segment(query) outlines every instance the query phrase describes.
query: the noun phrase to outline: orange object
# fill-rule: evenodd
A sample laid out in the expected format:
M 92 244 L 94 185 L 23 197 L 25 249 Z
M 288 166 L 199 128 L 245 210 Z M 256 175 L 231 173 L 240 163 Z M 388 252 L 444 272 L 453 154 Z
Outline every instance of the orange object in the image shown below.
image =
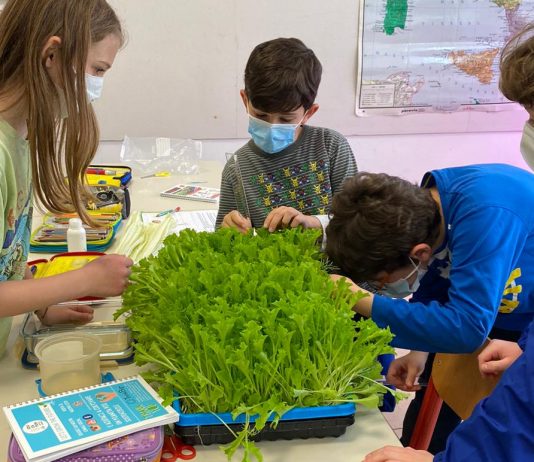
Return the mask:
M 184 460 L 193 460 L 196 456 L 196 451 L 193 446 L 184 444 L 180 438 L 175 435 L 165 435 L 163 446 L 162 455 L 162 459 L 166 462 L 175 462 L 179 459 Z
M 430 378 L 416 422 L 409 444 L 410 447 L 420 450 L 427 450 L 429 446 L 434 430 L 443 402 L 435 389 L 432 377 Z

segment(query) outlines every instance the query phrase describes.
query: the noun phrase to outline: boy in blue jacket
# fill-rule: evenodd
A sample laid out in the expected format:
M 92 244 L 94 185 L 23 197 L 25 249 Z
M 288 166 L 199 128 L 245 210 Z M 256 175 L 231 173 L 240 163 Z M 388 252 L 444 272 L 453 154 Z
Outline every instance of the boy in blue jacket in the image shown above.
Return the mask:
M 356 304 L 355 310 L 365 316 L 371 316 L 380 327 L 389 326 L 395 335 L 394 346 L 427 352 L 465 353 L 474 351 L 483 343 L 494 325 L 504 331 L 520 333 L 534 316 L 534 208 L 524 204 L 534 204 L 534 175 L 524 170 L 504 164 L 482 164 L 431 171 L 424 176 L 421 187 L 399 178 L 383 174 L 360 173 L 346 181 L 341 192 L 334 197 L 331 220 L 327 230 L 327 253 L 339 267 L 354 280 L 368 281 L 383 295 L 370 293 Z M 403 299 L 413 293 L 410 303 Z
M 393 346 L 417 350 L 391 364 L 388 376 L 390 383 L 406 390 L 415 390 L 414 380 L 428 364 L 424 376 L 429 376 L 431 360 L 427 361 L 427 352 L 465 353 L 475 351 L 491 333 L 491 337 L 515 341 L 534 315 L 534 209 L 523 204 L 534 204 L 534 175 L 519 168 L 500 164 L 484 164 L 436 170 L 425 174 L 421 187 L 385 174 L 360 173 L 345 182 L 343 190 L 334 197 L 330 223 L 327 229 L 326 252 L 340 268 L 354 280 L 370 282 L 379 290 L 379 294 L 370 294 L 356 304 L 355 311 L 371 318 L 381 327 L 389 326 L 395 335 Z M 446 438 L 460 421 L 453 415 L 439 421 L 430 448 L 431 453 L 443 450 Z M 405 445 L 409 443 L 412 427 L 425 391 L 419 391 L 407 412 L 402 440 Z M 452 412 L 445 405 L 442 414 Z M 409 302 L 402 298 L 414 294 Z M 361 289 L 353 283 L 354 291 Z
M 439 453 L 434 456 L 429 452 L 406 448 L 387 446 L 366 455 L 365 462 L 482 462 L 491 461 L 522 462 L 528 460 L 534 453 L 534 374 L 534 327 L 532 323 L 518 345 L 512 342 L 494 341 L 479 355 L 480 372 L 493 371 L 502 372 L 502 364 L 513 363 L 504 375 L 490 396 L 479 403 L 471 416 L 458 427 L 449 437 L 445 451 Z M 525 350 L 516 361 L 517 350 Z

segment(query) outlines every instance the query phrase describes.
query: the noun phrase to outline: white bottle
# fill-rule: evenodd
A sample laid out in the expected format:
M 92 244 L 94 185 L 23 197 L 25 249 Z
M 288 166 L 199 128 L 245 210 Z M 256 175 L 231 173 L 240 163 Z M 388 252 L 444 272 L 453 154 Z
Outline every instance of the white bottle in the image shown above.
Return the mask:
M 67 232 L 67 242 L 68 252 L 86 252 L 87 250 L 86 233 L 82 223 L 81 219 L 77 218 L 71 218 L 69 221 L 69 226 Z

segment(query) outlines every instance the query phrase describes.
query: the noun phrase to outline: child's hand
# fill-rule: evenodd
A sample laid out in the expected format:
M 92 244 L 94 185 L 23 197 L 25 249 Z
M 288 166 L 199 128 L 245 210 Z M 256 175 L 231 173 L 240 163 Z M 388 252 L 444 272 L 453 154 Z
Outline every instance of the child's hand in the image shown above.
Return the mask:
M 36 312 L 42 323 L 46 325 L 67 324 L 84 324 L 90 322 L 93 318 L 93 314 L 94 310 L 90 306 L 81 305 L 72 307 L 60 306 L 52 306 Z
M 124 291 L 128 284 L 128 279 L 131 273 L 130 267 L 133 265 L 133 261 L 129 258 L 125 256 L 113 254 L 114 255 L 105 255 L 90 262 L 79 271 L 84 273 L 84 277 L 88 284 L 88 289 L 86 295 L 98 297 L 119 296 Z
M 264 222 L 263 227 L 268 229 L 270 233 L 281 228 L 285 228 L 301 226 L 304 228 L 321 228 L 321 222 L 314 216 L 305 215 L 292 207 L 282 206 L 276 208 L 271 211 Z
M 478 355 L 479 370 L 483 376 L 495 376 L 499 375 L 505 371 L 523 352 L 517 343 L 501 340 L 491 340 L 487 347 Z
M 252 226 L 251 220 L 242 216 L 237 210 L 233 210 L 226 215 L 223 220 L 221 227 L 229 227 L 236 228 L 240 232 L 244 234 L 249 230 Z
M 387 374 L 386 381 L 401 390 L 410 392 L 419 390 L 421 385 L 415 384 L 416 380 L 423 371 L 429 353 L 416 351 L 411 351 L 410 353 L 393 361 L 390 366 Z
M 367 454 L 363 462 L 432 462 L 434 459 L 434 455 L 426 451 L 418 450 L 408 447 L 386 446 Z

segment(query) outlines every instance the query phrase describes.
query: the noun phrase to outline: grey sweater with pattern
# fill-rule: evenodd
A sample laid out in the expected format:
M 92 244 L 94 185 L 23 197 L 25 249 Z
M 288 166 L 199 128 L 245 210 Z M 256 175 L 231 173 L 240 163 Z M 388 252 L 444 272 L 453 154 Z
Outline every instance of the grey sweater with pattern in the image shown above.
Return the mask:
M 329 129 L 304 125 L 301 133 L 296 142 L 277 154 L 268 154 L 259 149 L 252 140 L 237 151 L 234 157 L 227 162 L 222 175 L 220 200 L 216 226 L 220 226 L 226 214 L 237 209 L 242 215 L 251 217 L 252 227 L 261 227 L 270 211 L 277 207 L 284 206 L 292 207 L 307 215 L 328 215 L 331 206 L 333 194 L 340 190 L 345 179 L 357 172 L 355 158 L 347 141 L 341 134 Z

